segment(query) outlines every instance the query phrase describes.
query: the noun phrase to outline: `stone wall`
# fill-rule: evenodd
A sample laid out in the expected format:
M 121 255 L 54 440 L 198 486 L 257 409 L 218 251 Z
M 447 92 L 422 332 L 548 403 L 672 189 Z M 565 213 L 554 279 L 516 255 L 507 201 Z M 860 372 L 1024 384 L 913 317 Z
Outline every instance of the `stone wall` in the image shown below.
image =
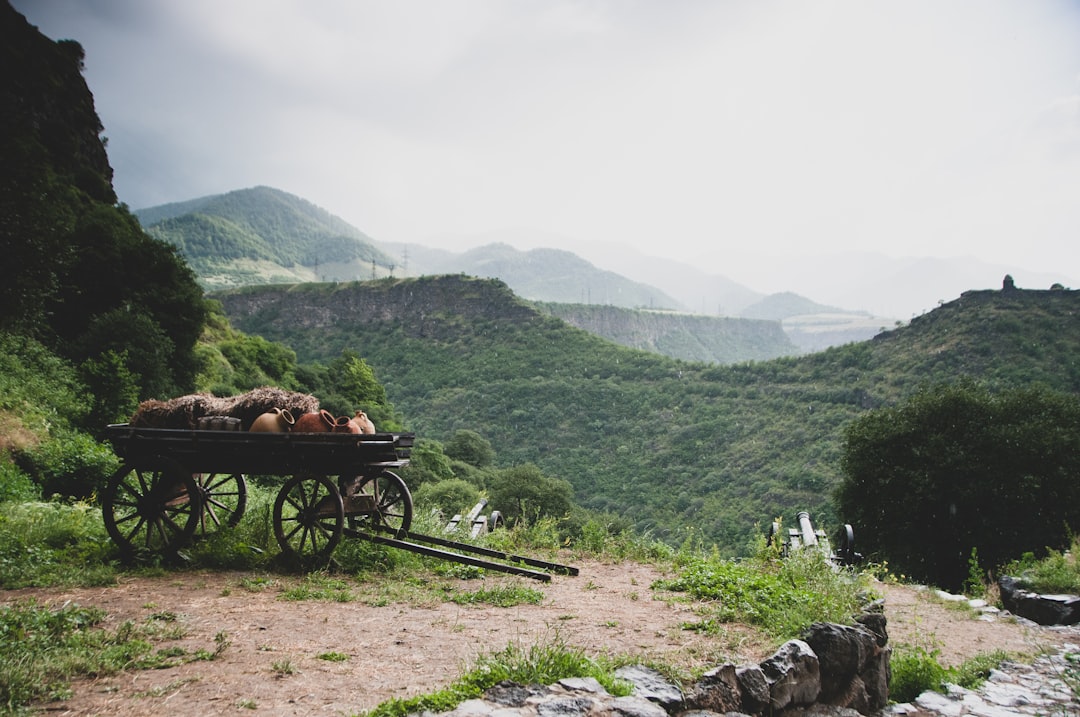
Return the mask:
M 622 667 L 615 674 L 635 686 L 630 697 L 613 697 L 595 679 L 567 679 L 548 686 L 501 683 L 486 692 L 483 699 L 469 700 L 445 715 L 449 717 L 579 716 L 622 715 L 629 717 L 703 717 L 710 715 L 769 717 L 853 717 L 878 713 L 887 705 L 890 655 L 884 614 L 877 610 L 860 616 L 855 627 L 816 622 L 798 639 L 787 642 L 773 655 L 757 665 L 724 664 L 707 672 L 694 684 L 684 687 L 673 684 L 656 671 L 643 666 Z

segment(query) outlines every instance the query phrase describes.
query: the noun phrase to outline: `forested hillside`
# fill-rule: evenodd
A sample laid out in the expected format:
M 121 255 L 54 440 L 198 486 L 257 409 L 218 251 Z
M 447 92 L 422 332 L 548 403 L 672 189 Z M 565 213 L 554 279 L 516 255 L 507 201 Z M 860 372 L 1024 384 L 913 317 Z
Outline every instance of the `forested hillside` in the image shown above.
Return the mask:
M 754 525 L 806 508 L 821 524 L 835 526 L 842 517 L 832 515 L 828 495 L 837 482 L 842 428 L 867 409 L 899 400 L 924 383 L 970 377 L 995 386 L 1024 385 L 1036 380 L 1058 390 L 1080 392 L 1080 291 L 974 291 L 872 341 L 834 348 L 815 355 L 724 367 L 678 361 L 618 346 L 538 312 L 498 282 L 455 277 L 431 277 L 423 279 L 237 290 L 217 295 L 237 328 L 290 344 L 303 360 L 331 357 L 350 347 L 369 361 L 393 402 L 421 436 L 444 440 L 461 428 L 477 431 L 496 445 L 500 462 L 531 462 L 574 485 L 580 504 L 632 517 L 635 526 L 671 540 L 692 526 L 733 553 L 741 550 Z
M 188 201 L 139 210 L 136 214 L 151 235 L 175 246 L 196 272 L 205 288 L 217 288 L 247 284 L 292 282 L 306 280 L 358 279 L 393 274 L 394 260 L 374 245 L 373 240 L 348 223 L 307 201 L 282 191 L 267 187 L 256 187 Z
M 92 425 L 104 417 L 133 408 L 138 398 L 191 389 L 197 366 L 192 352 L 206 318 L 203 297 L 192 273 L 173 248 L 146 235 L 132 215 L 118 202 L 93 97 L 83 78 L 83 49 L 72 39 L 55 42 L 43 36 L 6 2 L 0 4 L 0 168 L 0 333 L 30 338 L 72 364 L 85 387 L 78 415 L 63 418 Z M 0 399 L 0 415 L 9 408 L 8 399 Z

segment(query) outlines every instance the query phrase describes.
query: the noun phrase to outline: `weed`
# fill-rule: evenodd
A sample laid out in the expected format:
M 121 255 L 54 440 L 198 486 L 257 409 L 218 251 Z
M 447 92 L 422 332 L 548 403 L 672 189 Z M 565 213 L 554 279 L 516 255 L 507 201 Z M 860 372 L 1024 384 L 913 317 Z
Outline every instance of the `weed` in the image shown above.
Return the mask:
M 523 604 L 540 604 L 544 598 L 544 594 L 536 589 L 513 585 L 482 588 L 476 591 L 456 593 L 449 597 L 449 601 L 459 604 L 476 604 L 480 603 L 489 604 L 499 607 L 510 607 Z
M 512 643 L 497 653 L 480 655 L 471 669 L 446 688 L 437 692 L 409 699 L 395 699 L 381 704 L 368 713 L 367 717 L 399 717 L 427 711 L 444 712 L 452 709 L 465 700 L 479 696 L 485 690 L 503 680 L 508 680 L 524 684 L 549 684 L 565 677 L 594 677 L 612 694 L 624 696 L 629 694 L 631 686 L 613 677 L 614 665 L 590 659 L 579 649 L 568 646 L 556 635 L 554 639 L 525 648 Z
M 318 659 L 333 662 L 343 662 L 348 660 L 349 656 L 343 653 L 337 652 L 328 652 L 317 655 Z
M 783 559 L 759 556 L 745 561 L 736 561 L 712 556 L 683 558 L 677 578 L 656 581 L 654 588 L 685 593 L 708 603 L 700 609 L 706 619 L 700 627 L 706 629 L 711 623 L 741 621 L 756 625 L 777 637 L 794 637 L 813 622 L 848 622 L 857 611 L 864 580 L 861 576 L 847 571 L 838 571 L 819 552 L 801 551 Z
M 282 677 L 288 675 L 296 674 L 296 669 L 289 658 L 284 660 L 276 661 L 272 663 L 271 668 L 277 676 Z
M 350 584 L 343 580 L 330 577 L 321 573 L 314 573 L 309 575 L 299 584 L 282 592 L 279 597 L 281 600 L 295 601 L 316 600 L 342 602 L 353 602 L 356 598 L 350 589 Z

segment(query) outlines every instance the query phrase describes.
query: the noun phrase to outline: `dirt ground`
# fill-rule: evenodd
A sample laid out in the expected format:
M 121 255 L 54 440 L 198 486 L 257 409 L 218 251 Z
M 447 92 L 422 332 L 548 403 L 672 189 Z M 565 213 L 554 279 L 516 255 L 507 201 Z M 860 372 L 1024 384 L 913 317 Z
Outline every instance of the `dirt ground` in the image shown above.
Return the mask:
M 417 599 L 417 590 L 379 582 L 349 584 L 352 601 L 283 600 L 283 591 L 304 582 L 300 577 L 219 572 L 178 573 L 163 577 L 123 579 L 118 586 L 104 588 L 1 591 L 0 604 L 31 598 L 54 607 L 69 603 L 105 609 L 109 629 L 129 620 L 135 624 L 162 623 L 175 627 L 179 636 L 155 646 L 214 652 L 219 634 L 229 645 L 213 660 L 76 681 L 72 699 L 41 706 L 52 715 L 347 715 L 369 709 L 388 699 L 431 692 L 457 678 L 478 654 L 557 640 L 593 654 L 632 655 L 693 669 L 729 662 L 757 662 L 771 654 L 777 644 L 744 626 L 732 625 L 723 634 L 708 636 L 679 628 L 682 623 L 694 620 L 693 606 L 655 594 L 649 587 L 661 575 L 654 566 L 578 562 L 579 576 L 555 576 L 550 584 L 501 575 L 466 581 L 433 577 L 436 586 L 463 592 L 517 584 L 543 592 L 542 604 L 501 608 L 488 605 L 465 606 L 431 597 Z M 874 588 L 885 596 L 890 642 L 940 650 L 942 663 L 955 664 L 972 655 L 998 649 L 1029 655 L 1056 644 L 1053 631 L 1021 626 L 1010 620 L 979 621 L 970 612 L 953 609 L 913 588 L 878 584 Z

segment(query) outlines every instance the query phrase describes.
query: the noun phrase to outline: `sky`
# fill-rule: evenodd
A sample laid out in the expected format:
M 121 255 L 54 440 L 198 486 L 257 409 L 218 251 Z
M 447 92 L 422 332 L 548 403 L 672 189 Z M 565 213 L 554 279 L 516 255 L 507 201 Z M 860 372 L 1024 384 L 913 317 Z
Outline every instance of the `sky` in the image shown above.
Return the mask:
M 459 249 L 504 236 L 541 236 L 548 243 L 603 242 L 682 260 L 732 277 L 739 261 L 868 252 L 894 257 L 966 257 L 1070 278 L 1080 273 L 1080 0 L 174 0 L 11 0 L 49 38 L 78 40 L 86 50 L 85 74 L 105 129 L 117 194 L 133 209 L 266 184 L 302 197 L 346 220 L 377 240 Z

